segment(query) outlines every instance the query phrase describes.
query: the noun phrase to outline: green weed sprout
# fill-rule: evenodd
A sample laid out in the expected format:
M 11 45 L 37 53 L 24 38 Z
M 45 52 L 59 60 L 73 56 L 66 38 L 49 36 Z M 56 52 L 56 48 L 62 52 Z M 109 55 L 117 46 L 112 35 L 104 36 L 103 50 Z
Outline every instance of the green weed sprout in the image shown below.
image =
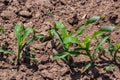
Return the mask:
M 0 26 L 0 30 L 3 34 L 5 30 L 3 26 Z
M 115 48 L 114 51 L 114 57 L 113 55 L 114 62 L 115 60 L 117 63 L 117 59 L 120 63 L 120 57 L 118 56 L 117 55 L 117 54 L 120 49 L 120 43 L 117 43 Z
M 114 66 L 116 65 L 112 64 L 108 64 L 110 65 L 104 67 L 103 69 L 108 72 L 110 71 L 114 72 L 115 71 Z
M 34 29 L 30 27 L 26 28 L 25 28 L 23 24 L 19 25 L 17 24 L 14 29 L 15 34 L 17 39 L 18 48 L 18 52 L 15 64 L 19 65 L 17 64 L 19 64 L 20 56 L 21 53 L 26 46 L 30 44 L 29 43 L 39 38 L 42 39 L 44 38 L 44 35 L 42 34 L 36 34 Z M 30 33 L 33 33 L 33 36 L 31 37 L 29 37 Z

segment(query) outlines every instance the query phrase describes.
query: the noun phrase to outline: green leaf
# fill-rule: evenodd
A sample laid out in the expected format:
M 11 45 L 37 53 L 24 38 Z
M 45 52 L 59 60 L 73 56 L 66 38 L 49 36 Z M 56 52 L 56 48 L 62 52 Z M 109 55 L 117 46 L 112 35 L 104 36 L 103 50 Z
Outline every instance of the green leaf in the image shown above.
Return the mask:
M 109 49 L 105 52 L 111 53 L 110 54 L 113 58 L 113 52 L 116 50 L 114 45 L 110 38 L 110 37 L 106 40 L 108 44 L 108 48 L 106 49 Z M 103 34 L 100 36 L 103 38 L 107 37 L 107 35 Z
M 84 48 L 89 49 L 90 45 L 90 37 L 89 36 L 85 36 L 84 41 L 83 39 L 84 44 Z
M 51 37 L 49 38 L 53 38 L 51 31 L 52 30 L 48 30 L 48 35 Z
M 109 37 L 108 36 L 104 38 L 100 41 L 99 41 L 94 50 L 93 56 L 94 58 L 95 54 L 97 54 L 99 50 L 99 49 L 101 46 Z
M 26 28 L 23 35 L 23 43 L 27 37 L 28 37 L 31 32 L 33 32 L 33 30 L 30 26 L 29 28 Z
M 60 53 L 57 53 L 53 55 L 54 60 L 55 59 L 64 58 L 70 54 L 69 52 L 64 52 Z
M 120 43 L 117 43 L 116 46 L 119 50 L 120 47 Z
M 109 32 L 114 30 L 115 27 L 111 26 L 104 26 L 106 27 L 102 27 L 100 30 L 105 32 Z
M 106 71 L 110 71 L 114 72 L 115 71 L 114 66 L 116 65 L 112 64 L 108 64 L 110 65 L 104 67 L 105 72 Z
M 37 34 L 36 33 L 35 38 L 40 39 L 46 37 L 42 34 Z
M 23 35 L 24 25 L 23 24 L 19 25 L 17 24 L 14 29 L 15 34 L 17 39 L 18 45 L 21 45 L 23 39 L 22 36 L 23 36 L 22 33 Z
M 95 39 L 96 37 L 102 35 L 103 33 L 103 31 L 99 30 L 95 32 L 94 33 L 91 38 L 91 40 Z
M 63 43 L 63 41 L 58 32 L 54 29 L 51 30 L 51 31 L 56 37 L 60 42 L 62 45 Z
M 81 35 L 87 26 L 88 25 L 83 24 L 85 25 L 80 26 L 77 32 L 76 36 L 77 36 Z
M 68 44 L 73 43 L 80 44 L 80 43 L 77 37 L 74 37 L 71 36 L 67 37 L 63 40 L 64 44 Z
M 62 45 L 65 50 L 66 48 L 64 44 L 63 40 L 59 34 L 55 29 L 52 29 L 51 31 L 56 37 L 60 42 Z
M 88 63 L 81 71 L 81 73 L 83 73 L 87 70 L 92 66 L 92 63 Z
M 62 23 L 61 21 L 57 21 L 55 22 L 54 23 L 54 27 L 59 29 L 60 30 L 60 34 L 61 34 L 63 39 L 68 36 L 68 33 L 65 27 Z
M 2 26 L 0 26 L 0 30 L 3 34 L 5 30 L 6 29 Z
M 28 45 L 33 41 L 36 39 L 42 39 L 43 37 L 43 40 L 45 36 L 42 34 L 38 34 L 34 35 L 34 36 L 29 38 L 23 45 L 21 49 L 22 51 L 24 47 Z
M 92 17 L 86 21 L 86 23 L 84 25 L 80 26 L 77 32 L 76 36 L 78 36 L 82 34 L 85 29 L 88 25 L 93 23 L 100 19 L 100 17 L 98 16 L 94 16 Z
M 0 49 L 0 53 L 1 52 L 5 54 L 11 54 L 9 55 L 14 54 L 12 52 L 8 50 L 4 50 Z
M 78 55 L 82 54 L 82 53 L 74 51 L 70 51 L 70 53 L 69 51 L 70 55 L 74 56 L 78 56 Z
M 88 19 L 86 23 L 87 25 L 95 22 L 100 19 L 100 16 L 95 16 L 91 17 L 90 19 Z

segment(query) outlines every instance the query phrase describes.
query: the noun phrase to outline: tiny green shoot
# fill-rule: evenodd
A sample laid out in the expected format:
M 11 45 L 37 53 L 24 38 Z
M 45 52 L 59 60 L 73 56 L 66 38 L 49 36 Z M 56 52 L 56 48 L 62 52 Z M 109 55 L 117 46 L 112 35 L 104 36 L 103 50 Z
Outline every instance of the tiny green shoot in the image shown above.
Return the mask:
M 3 26 L 0 26 L 0 32 L 4 33 L 5 30 Z

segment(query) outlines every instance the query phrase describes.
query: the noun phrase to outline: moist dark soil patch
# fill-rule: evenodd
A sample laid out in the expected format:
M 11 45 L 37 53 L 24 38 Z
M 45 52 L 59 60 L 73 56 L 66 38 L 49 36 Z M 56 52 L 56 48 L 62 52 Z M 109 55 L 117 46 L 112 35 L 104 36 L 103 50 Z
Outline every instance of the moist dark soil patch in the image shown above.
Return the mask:
M 48 36 L 47 31 L 52 28 L 52 23 L 57 20 L 61 20 L 65 25 L 68 30 L 75 29 L 76 29 L 76 26 L 82 25 L 87 19 L 91 17 L 96 15 L 98 16 L 102 15 L 106 17 L 104 20 L 100 21 L 93 25 L 90 25 L 85 31 L 82 37 L 86 35 L 91 34 L 97 30 L 100 27 L 107 25 L 116 25 L 120 23 L 120 1 L 118 0 L 0 0 L 0 26 L 3 26 L 5 29 L 5 33 L 0 33 L 0 46 L 4 45 L 6 42 L 9 44 L 8 48 L 14 52 L 17 53 L 17 44 L 13 30 L 16 23 L 17 24 L 23 23 L 26 27 L 33 26 L 34 30 L 35 28 L 37 32 Z M 30 49 L 34 49 L 35 56 L 38 62 L 36 63 L 31 61 L 30 64 L 23 62 L 22 61 L 19 67 L 19 70 L 15 69 L 18 68 L 13 64 L 15 60 L 14 56 L 0 54 L 0 80 L 120 80 L 120 66 L 119 64 L 114 67 L 115 68 L 115 72 L 107 72 L 102 68 L 104 67 L 110 63 L 112 63 L 111 61 L 104 57 L 96 61 L 94 65 L 89 70 L 82 74 L 81 75 L 80 70 L 89 60 L 89 58 L 84 56 L 80 56 L 72 58 L 77 66 L 76 67 L 72 69 L 66 64 L 61 60 L 53 60 L 52 56 L 56 49 L 59 49 L 60 45 L 59 46 L 57 41 L 56 44 L 53 44 L 52 40 L 49 39 L 44 42 L 40 42 L 38 39 L 30 44 Z M 116 42 L 120 42 L 120 38 L 119 33 L 120 33 L 120 29 L 116 29 L 109 35 L 111 35 L 111 39 L 116 43 Z M 52 45 L 58 45 L 55 47 Z

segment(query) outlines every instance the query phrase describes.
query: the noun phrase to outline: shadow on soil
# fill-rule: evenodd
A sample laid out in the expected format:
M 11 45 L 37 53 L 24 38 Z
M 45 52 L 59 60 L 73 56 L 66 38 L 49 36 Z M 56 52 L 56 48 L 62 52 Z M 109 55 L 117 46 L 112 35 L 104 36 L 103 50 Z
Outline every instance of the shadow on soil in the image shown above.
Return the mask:
M 101 69 L 102 69 L 106 66 L 113 63 L 112 61 L 108 61 L 102 58 L 101 59 L 100 61 L 95 63 L 85 72 L 81 74 L 81 73 L 82 72 L 73 70 L 76 68 L 80 69 L 86 65 L 84 64 L 90 63 L 88 62 L 78 62 L 73 64 L 76 64 L 76 67 L 72 68 L 71 78 L 72 80 L 76 80 L 84 77 L 85 78 L 84 79 L 85 80 L 98 80 L 96 79 L 101 78 L 103 80 L 113 80 L 109 77 L 111 76 L 115 78 L 115 75 L 111 73 L 114 73 L 112 71 L 108 71 L 107 73 L 107 71 L 103 71 L 103 73 L 99 73 Z M 119 67 L 120 69 L 120 65 L 115 64 Z M 98 66 L 99 63 L 100 66 Z M 88 77 L 86 78 L 85 79 L 86 76 Z M 89 76 L 89 79 L 88 78 Z

